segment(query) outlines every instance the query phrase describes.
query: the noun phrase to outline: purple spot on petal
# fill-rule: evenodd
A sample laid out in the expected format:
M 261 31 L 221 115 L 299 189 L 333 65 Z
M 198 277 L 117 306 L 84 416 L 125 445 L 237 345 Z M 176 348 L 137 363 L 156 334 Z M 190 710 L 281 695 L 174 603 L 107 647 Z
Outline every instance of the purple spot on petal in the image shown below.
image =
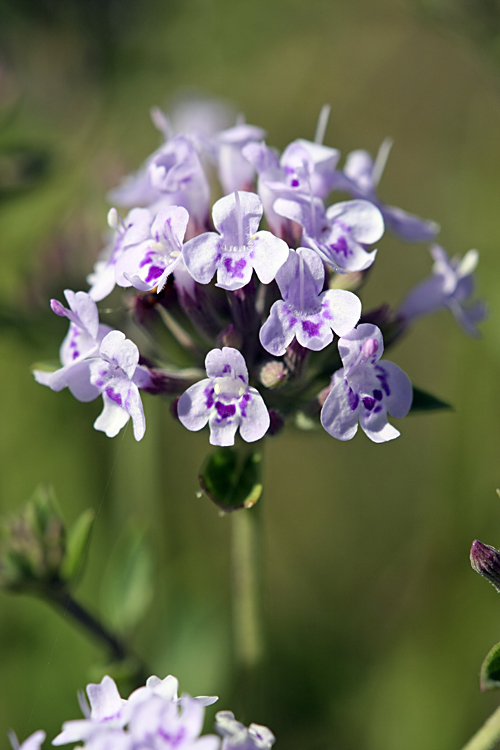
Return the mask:
M 374 408 L 375 402 L 374 398 L 368 397 L 363 397 L 362 401 L 365 407 L 368 411 L 370 411 Z
M 236 406 L 233 404 L 227 404 L 227 405 L 219 401 L 215 403 L 215 407 L 219 416 L 221 420 L 226 419 L 233 416 L 236 412 Z
M 355 411 L 358 406 L 359 402 L 359 395 L 354 393 L 351 388 L 349 388 L 348 397 L 348 402 L 349 406 L 351 409 L 351 411 Z
M 77 359 L 79 356 L 79 351 L 75 349 L 75 350 L 72 355 L 73 360 Z
M 205 404 L 208 409 L 212 407 L 214 404 L 214 400 L 213 396 L 214 392 L 214 388 L 210 386 L 204 389 L 205 403 Z
M 226 256 L 223 261 L 223 264 L 228 274 L 229 274 L 234 278 L 244 278 L 243 270 L 246 268 L 247 262 L 243 257 L 235 261 L 229 256 Z
M 346 240 L 344 236 L 340 236 L 335 243 L 330 244 L 330 248 L 335 252 L 342 255 L 346 258 L 353 252 L 349 250 Z
M 382 411 L 382 407 L 383 406 L 379 405 L 375 407 L 374 411 L 375 415 L 376 413 L 380 413 Z
M 244 418 L 247 416 L 246 412 L 246 408 L 248 404 L 251 399 L 251 395 L 247 393 L 248 394 L 244 394 L 240 400 L 240 408 L 242 417 Z
M 311 322 L 313 321 L 304 320 L 302 323 L 302 328 L 304 332 L 311 338 L 319 335 L 320 329 L 320 324 Z
M 154 281 L 160 277 L 163 273 L 164 269 L 161 268 L 157 266 L 152 265 L 149 270 L 147 276 L 145 280 L 146 283 L 150 283 Z
M 105 391 L 106 395 L 115 403 L 119 406 L 121 407 L 122 405 L 122 399 L 120 394 L 115 392 L 111 387 L 108 387 Z
M 225 364 L 223 369 L 222 372 L 223 374 L 231 371 L 231 366 L 229 364 Z
M 299 185 L 300 184 L 298 179 L 296 178 L 295 178 L 291 180 L 291 186 L 294 187 L 298 187 Z
M 373 396 L 377 401 L 381 401 L 383 397 L 383 395 L 381 391 L 377 389 L 376 388 L 373 392 Z

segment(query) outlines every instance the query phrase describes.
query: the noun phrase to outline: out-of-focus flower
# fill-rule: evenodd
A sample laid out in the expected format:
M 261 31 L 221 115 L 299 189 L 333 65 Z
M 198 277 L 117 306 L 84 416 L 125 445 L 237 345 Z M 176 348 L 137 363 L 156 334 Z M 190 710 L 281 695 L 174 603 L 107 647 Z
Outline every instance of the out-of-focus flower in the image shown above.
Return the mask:
M 38 730 L 27 738 L 25 741 L 20 744 L 16 735 L 13 731 L 9 731 L 9 738 L 11 746 L 13 750 L 40 750 L 41 747 L 46 737 L 46 733 L 42 730 Z
M 240 722 L 235 719 L 234 714 L 230 711 L 219 711 L 216 715 L 216 720 L 215 729 L 223 738 L 222 746 L 221 750 L 270 750 L 276 739 L 273 733 L 267 727 L 253 723 L 247 728 Z
M 462 259 L 455 257 L 450 259 L 444 249 L 438 245 L 434 245 L 429 249 L 434 260 L 433 275 L 415 287 L 404 299 L 398 312 L 399 316 L 408 323 L 421 316 L 435 312 L 443 308 L 449 308 L 460 325 L 468 334 L 476 337 L 480 335 L 476 324 L 485 319 L 487 312 L 485 304 L 481 301 L 470 302 L 474 289 L 474 279 L 473 275 L 479 259 L 479 253 L 475 250 L 469 250 Z

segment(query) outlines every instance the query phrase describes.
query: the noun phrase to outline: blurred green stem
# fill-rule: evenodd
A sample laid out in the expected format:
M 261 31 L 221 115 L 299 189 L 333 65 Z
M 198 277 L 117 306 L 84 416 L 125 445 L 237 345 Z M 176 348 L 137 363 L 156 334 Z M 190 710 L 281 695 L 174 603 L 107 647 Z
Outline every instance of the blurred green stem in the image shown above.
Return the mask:
M 263 639 L 261 581 L 262 577 L 261 562 L 261 500 L 254 507 L 235 511 L 231 514 L 232 528 L 232 546 L 231 550 L 233 582 L 233 634 L 236 665 L 244 671 L 253 671 L 262 660 L 264 651 Z
M 463 750 L 495 750 L 500 742 L 500 706 L 487 720 L 483 726 L 478 731 L 462 749 Z

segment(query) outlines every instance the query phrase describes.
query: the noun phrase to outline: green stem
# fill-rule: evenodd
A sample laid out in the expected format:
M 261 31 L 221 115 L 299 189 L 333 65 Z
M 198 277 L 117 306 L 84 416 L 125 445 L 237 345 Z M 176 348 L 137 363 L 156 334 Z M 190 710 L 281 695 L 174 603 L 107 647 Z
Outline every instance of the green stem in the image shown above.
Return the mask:
M 500 742 L 500 706 L 487 720 L 484 724 L 462 749 L 463 750 L 494 750 Z
M 264 653 L 262 618 L 261 571 L 260 507 L 262 499 L 253 508 L 234 511 L 231 515 L 232 529 L 232 542 L 231 549 L 233 580 L 233 607 L 234 647 L 237 666 L 246 670 L 253 670 L 261 663 Z

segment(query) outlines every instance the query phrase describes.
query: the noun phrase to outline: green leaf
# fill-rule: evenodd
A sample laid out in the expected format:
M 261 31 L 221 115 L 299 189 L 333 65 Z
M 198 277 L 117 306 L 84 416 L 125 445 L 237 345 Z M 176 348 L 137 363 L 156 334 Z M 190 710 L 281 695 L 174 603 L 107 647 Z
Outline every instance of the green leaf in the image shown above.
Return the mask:
M 111 626 L 121 633 L 129 632 L 141 619 L 151 603 L 154 591 L 153 582 L 153 564 L 149 550 L 144 541 L 144 534 L 134 529 L 129 529 L 113 551 L 104 575 L 101 587 L 101 593 L 102 611 Z
M 423 390 L 413 387 L 413 400 L 410 413 L 413 413 L 425 411 L 448 410 L 454 409 L 451 405 Z
M 496 689 L 500 688 L 500 643 L 497 643 L 490 651 L 485 658 L 481 667 L 480 674 L 480 686 L 482 691 Z
M 95 513 L 93 509 L 86 509 L 76 520 L 68 532 L 66 544 L 66 553 L 60 570 L 61 576 L 64 580 L 69 581 L 78 576 L 82 569 L 95 517 Z
M 204 493 L 219 507 L 226 512 L 244 508 L 251 508 L 258 500 L 262 492 L 261 467 L 262 456 L 261 452 L 253 449 L 249 450 L 246 446 L 243 450 L 227 447 L 218 448 L 206 459 L 199 476 L 199 483 Z

